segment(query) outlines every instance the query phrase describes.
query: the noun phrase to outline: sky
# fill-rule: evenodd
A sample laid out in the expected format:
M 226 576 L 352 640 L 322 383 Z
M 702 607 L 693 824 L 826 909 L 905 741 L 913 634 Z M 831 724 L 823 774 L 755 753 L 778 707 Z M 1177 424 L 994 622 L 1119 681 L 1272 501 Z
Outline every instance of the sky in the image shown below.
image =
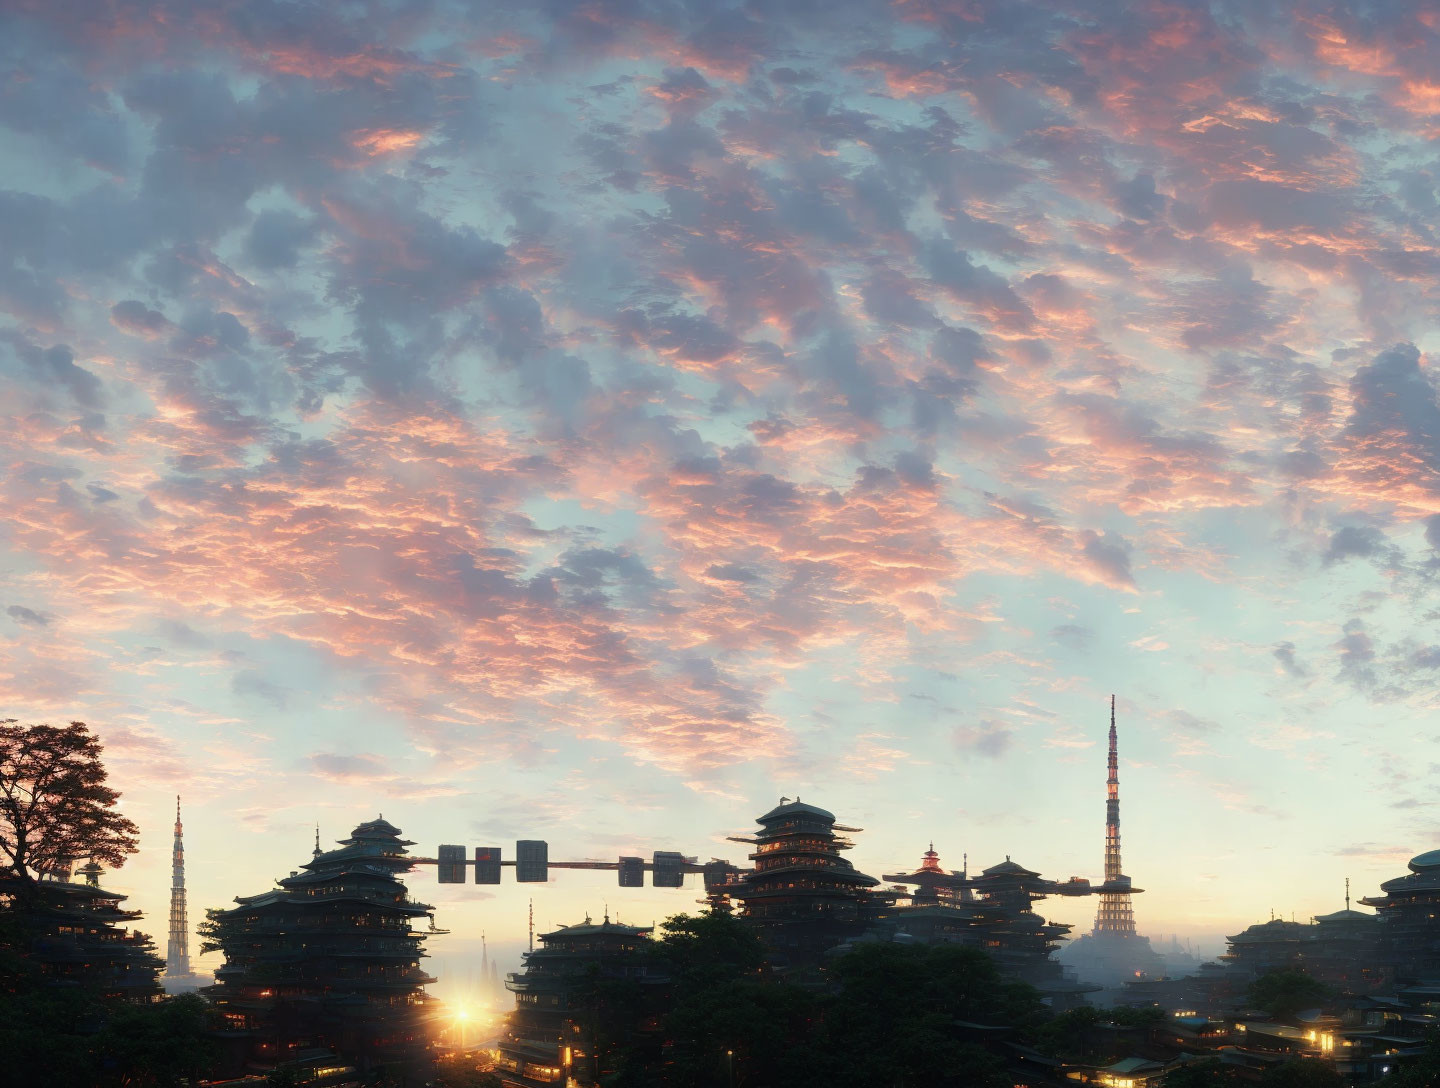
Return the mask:
M 1211 939 L 1270 916 L 1333 911 L 1440 842 L 1435 802 L 1440 546 L 1440 405 L 1435 378 L 1440 15 L 1413 3 L 594 0 L 570 3 L 9 0 L 0 18 L 0 705 L 6 718 L 90 722 L 144 845 L 109 878 L 164 936 L 174 795 L 185 796 L 191 915 L 258 891 L 363 820 L 382 812 L 425 852 L 543 837 L 558 860 L 673 851 L 740 862 L 753 817 L 797 793 L 862 828 L 852 859 L 873 875 L 912 869 L 932 838 L 947 866 L 1014 859 L 1057 879 L 1101 874 L 1108 697 L 1118 695 L 1124 852 L 1142 932 Z M 642 922 L 692 908 L 700 890 L 617 890 L 613 875 L 560 873 L 547 886 L 438 887 L 430 870 L 412 878 L 450 934 L 431 943 L 452 978 L 468 970 L 481 931 L 513 960 L 532 896 L 541 929 L 605 910 Z M 1047 916 L 1088 929 L 1092 901 L 1042 903 Z

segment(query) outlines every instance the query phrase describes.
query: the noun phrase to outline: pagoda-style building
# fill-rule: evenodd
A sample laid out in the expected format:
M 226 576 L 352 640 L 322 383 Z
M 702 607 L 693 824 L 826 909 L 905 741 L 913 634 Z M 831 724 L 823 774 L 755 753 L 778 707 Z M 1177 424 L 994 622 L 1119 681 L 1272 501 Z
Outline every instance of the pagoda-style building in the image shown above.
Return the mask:
M 382 818 L 359 825 L 337 850 L 320 851 L 318 836 L 313 858 L 268 892 L 236 899 L 236 908 L 207 911 L 202 952 L 220 950 L 226 958 L 207 993 L 228 1024 L 236 1072 L 261 1072 L 291 1063 L 314 1064 L 317 1055 L 334 1054 L 344 1066 L 365 1073 L 384 1068 L 402 1072 L 427 1062 L 433 1001 L 423 987 L 435 980 L 421 969 L 422 941 L 435 930 L 432 906 L 411 900 L 399 876 L 413 865 L 399 830 Z M 430 922 L 425 930 L 412 928 L 422 918 Z
M 746 872 L 728 894 L 743 904 L 742 917 L 756 929 L 772 953 L 772 963 L 781 967 L 819 963 L 825 952 L 862 932 L 869 923 L 870 890 L 880 881 L 856 870 L 841 854 L 854 846 L 843 834 L 861 830 L 836 824 L 836 816 L 816 806 L 783 798 L 780 805 L 756 819 L 761 829 L 751 836 L 734 836 L 730 840 L 753 846 L 754 871 Z
M 1277 969 L 1299 969 L 1341 992 L 1368 994 L 1385 984 L 1389 976 L 1383 968 L 1380 944 L 1384 924 L 1379 916 L 1350 909 L 1348 894 L 1345 908 L 1304 922 L 1275 918 L 1251 926 L 1241 933 L 1227 937 L 1228 951 L 1220 958 L 1232 972 L 1247 982 Z
M 932 844 L 915 873 L 886 875 L 884 879 L 897 887 L 881 894 L 889 908 L 875 912 L 877 924 L 926 943 L 956 942 L 988 952 L 1003 973 L 1036 986 L 1055 1008 L 1066 1008 L 1097 987 L 1084 987 L 1067 978 L 1052 956 L 1072 927 L 1046 920 L 1034 911 L 1033 904 L 1051 895 L 1091 894 L 1089 882 L 1076 881 L 1060 884 L 1046 879 L 1008 858 L 972 877 L 966 871 L 946 872 Z M 900 891 L 906 885 L 915 886 L 915 892 Z
M 608 915 L 597 925 L 588 917 L 581 923 L 537 935 L 541 946 L 524 955 L 524 971 L 509 975 L 505 986 L 515 994 L 516 1007 L 508 1019 L 500 1042 L 496 1069 L 507 1084 L 533 1088 L 558 1084 L 591 1086 L 611 1070 L 605 1068 L 605 1048 L 599 1021 L 606 1017 L 596 985 L 628 980 L 648 988 L 665 980 L 657 974 L 650 948 L 650 927 L 612 922 Z M 636 1010 L 610 1010 L 627 1022 Z M 646 1025 L 625 1023 L 624 1030 L 645 1030 Z
M 1265 922 L 1255 924 L 1238 934 L 1227 936 L 1227 952 L 1219 958 L 1237 974 L 1251 980 L 1276 970 L 1302 967 L 1305 949 L 1309 942 L 1311 928 L 1309 924 L 1281 918 L 1272 918 Z
M 89 988 L 106 1001 L 146 1004 L 159 1000 L 163 993 L 158 978 L 163 964 L 149 935 L 127 930 L 126 925 L 142 917 L 142 912 L 121 907 L 127 896 L 100 887 L 101 867 L 92 860 L 79 870 L 84 883 L 72 882 L 69 864 L 32 885 L 27 893 L 14 878 L 0 879 L 0 913 L 13 920 L 22 958 L 35 965 L 46 982 L 57 985 Z M 22 900 L 30 904 L 21 909 Z
M 982 946 L 994 956 L 1002 970 L 1043 990 L 1069 991 L 1071 987 L 1061 985 L 1062 971 L 1050 958 L 1072 928 L 1069 924 L 1048 921 L 1033 910 L 1033 905 L 1051 894 L 1050 882 L 1007 857 L 1005 861 L 983 870 L 973 883 L 973 892 L 986 910 L 987 930 Z
M 1432 850 L 1412 858 L 1408 864 L 1409 873 L 1381 883 L 1382 895 L 1363 898 L 1360 903 L 1375 908 L 1379 918 L 1379 961 L 1400 982 L 1414 982 L 1440 979 L 1440 917 L 1440 850 Z
M 1348 880 L 1345 909 L 1314 917 L 1313 942 L 1308 954 L 1308 970 L 1323 982 L 1340 991 L 1355 994 L 1368 994 L 1380 989 L 1390 981 L 1391 975 L 1379 961 L 1382 924 L 1377 915 L 1349 909 Z

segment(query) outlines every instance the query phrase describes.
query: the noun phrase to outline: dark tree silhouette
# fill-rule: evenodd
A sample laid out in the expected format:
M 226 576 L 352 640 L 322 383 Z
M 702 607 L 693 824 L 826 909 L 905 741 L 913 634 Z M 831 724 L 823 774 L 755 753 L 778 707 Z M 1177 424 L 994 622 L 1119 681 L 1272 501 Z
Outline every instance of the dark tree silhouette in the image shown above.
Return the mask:
M 1303 971 L 1295 968 L 1285 968 L 1268 972 L 1257 979 L 1247 988 L 1246 997 L 1251 1004 L 1278 1019 L 1286 1019 L 1305 1009 L 1318 1007 L 1332 996 L 1332 991 L 1325 985 Z
M 120 794 L 106 786 L 107 773 L 101 761 L 102 745 L 82 721 L 58 728 L 47 724 L 24 725 L 10 718 L 0 722 L 0 864 L 3 872 L 16 878 L 21 897 L 33 891 L 38 877 L 76 859 L 91 858 L 110 868 L 118 868 L 138 847 L 138 827 L 114 808 Z
M 1440 1030 L 1431 1029 L 1426 1038 L 1427 1047 L 1424 1053 L 1382 1079 L 1379 1083 L 1385 1088 L 1431 1088 L 1440 1083 Z
M 1164 1088 L 1227 1088 L 1238 1083 L 1232 1068 L 1225 1066 L 1219 1058 L 1212 1058 L 1182 1066 L 1167 1073 L 1162 1082 Z
M 1333 1066 L 1322 1060 L 1301 1058 L 1267 1069 L 1260 1082 L 1263 1088 L 1344 1088 L 1346 1081 Z

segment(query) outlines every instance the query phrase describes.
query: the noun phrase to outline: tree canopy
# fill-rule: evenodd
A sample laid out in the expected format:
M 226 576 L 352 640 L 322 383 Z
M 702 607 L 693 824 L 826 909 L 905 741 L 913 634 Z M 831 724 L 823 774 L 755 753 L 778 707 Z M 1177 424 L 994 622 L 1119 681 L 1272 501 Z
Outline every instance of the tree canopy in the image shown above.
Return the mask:
M 980 1039 L 1020 1035 L 1047 1015 L 1034 989 L 1003 979 L 986 953 L 954 945 L 922 946 L 867 941 L 828 961 L 824 971 L 801 985 L 767 971 L 763 944 L 743 921 L 725 913 L 671 917 L 661 928 L 653 949 L 668 978 L 659 1015 L 659 1039 L 633 1039 L 608 1062 L 616 1086 L 682 1085 L 688 1088 L 745 1088 L 776 1083 L 795 1088 L 836 1084 L 1008 1086 L 1004 1065 Z
M 1318 1059 L 1302 1058 L 1282 1063 L 1267 1070 L 1260 1081 L 1262 1088 L 1344 1088 L 1346 1082 L 1331 1063 Z
M 1189 1063 L 1169 1071 L 1163 1079 L 1163 1088 L 1227 1088 L 1238 1083 L 1233 1068 L 1227 1066 L 1218 1058 L 1209 1058 L 1202 1061 Z
M 1295 968 L 1284 968 L 1268 972 L 1261 976 L 1247 988 L 1246 997 L 1251 1004 L 1277 1019 L 1284 1020 L 1303 1010 L 1318 1007 L 1333 996 L 1331 989 L 1303 971 Z
M 138 847 L 138 827 L 114 808 L 120 795 L 106 785 L 107 773 L 101 760 L 102 745 L 82 721 L 59 727 L 42 724 L 23 724 L 9 718 L 0 722 L 0 860 L 5 872 L 18 879 L 23 889 L 33 888 L 38 877 L 82 858 L 91 858 L 112 869 L 120 866 Z

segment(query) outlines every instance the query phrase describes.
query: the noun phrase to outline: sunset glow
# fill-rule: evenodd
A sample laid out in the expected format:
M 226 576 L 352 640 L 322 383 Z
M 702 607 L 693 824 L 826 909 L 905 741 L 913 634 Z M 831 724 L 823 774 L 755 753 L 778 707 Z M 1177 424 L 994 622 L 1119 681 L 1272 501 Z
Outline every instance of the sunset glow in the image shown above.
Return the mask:
M 1259 919 L 1339 910 L 1345 878 L 1363 895 L 1440 841 L 1434 803 L 1440 495 L 1435 132 L 1440 131 L 1439 22 L 1396 5 L 1361 19 L 1325 3 L 953 3 L 217 4 L 51 3 L 7 5 L 0 90 L 0 386 L 8 420 L 0 439 L 0 717 L 91 723 L 143 850 L 108 881 L 163 931 L 175 794 L 183 794 L 191 917 L 262 889 L 358 824 L 383 812 L 429 858 L 439 844 L 547 839 L 553 859 L 744 855 L 727 841 L 783 796 L 804 795 L 859 828 L 853 862 L 868 873 L 912 871 L 931 841 L 946 868 L 1009 856 L 1054 879 L 1102 876 L 1108 695 L 1117 693 L 1129 873 L 1141 932 L 1216 940 Z M 464 993 L 483 929 L 508 972 L 527 943 L 529 900 L 542 928 L 609 911 L 640 925 L 693 907 L 699 891 L 616 887 L 614 873 L 558 871 L 547 885 L 438 885 L 428 868 L 407 878 L 450 934 L 429 940 L 439 996 Z M 1047 917 L 1089 927 L 1094 901 L 1047 902 Z

